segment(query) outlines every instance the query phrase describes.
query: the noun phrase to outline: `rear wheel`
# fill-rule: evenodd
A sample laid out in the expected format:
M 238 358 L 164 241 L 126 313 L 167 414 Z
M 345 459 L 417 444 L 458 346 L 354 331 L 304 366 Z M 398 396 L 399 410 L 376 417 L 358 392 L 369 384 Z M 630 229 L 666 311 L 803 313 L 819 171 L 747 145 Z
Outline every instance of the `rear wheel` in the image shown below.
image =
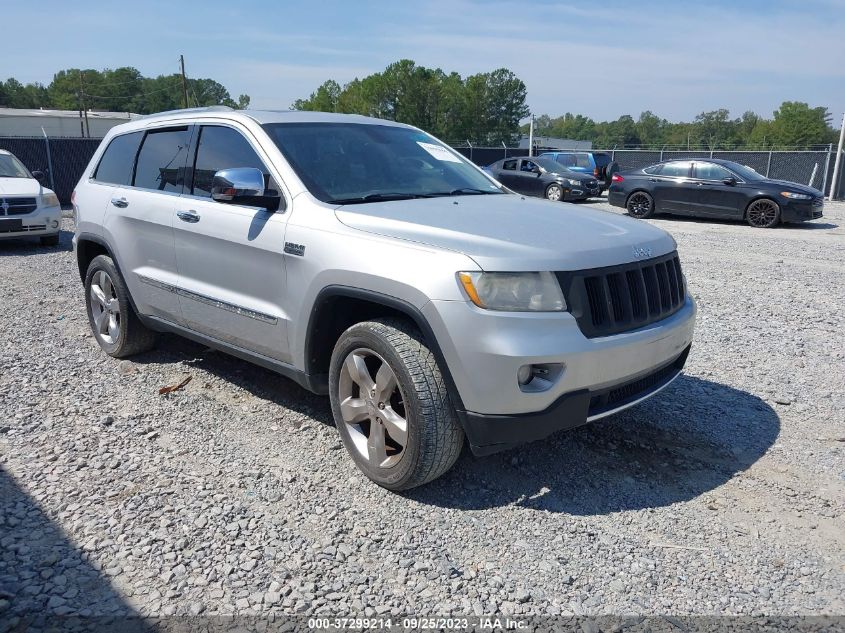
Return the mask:
M 780 209 L 778 204 L 772 200 L 763 198 L 753 201 L 749 206 L 746 213 L 746 218 L 749 225 L 756 228 L 771 228 L 777 225 L 780 220 Z
M 551 184 L 546 188 L 545 196 L 548 200 L 556 202 L 562 200 L 564 195 L 563 190 L 561 186 L 557 184 Z
M 643 191 L 637 191 L 630 195 L 627 201 L 626 206 L 629 215 L 636 218 L 644 219 L 652 216 L 654 211 L 654 201 L 651 195 Z
M 461 451 L 464 437 L 436 360 L 417 329 L 402 320 L 386 319 L 359 323 L 346 330 L 339 339 L 333 351 L 329 375 L 330 395 L 334 420 L 346 448 L 359 469 L 374 482 L 390 490 L 400 491 L 424 484 L 440 476 L 453 466 Z
M 123 280 L 110 257 L 101 254 L 93 259 L 88 268 L 85 285 L 87 311 L 91 328 L 97 341 L 103 350 L 112 357 L 121 358 L 144 352 L 152 348 L 155 342 L 155 334 L 143 325 L 133 309 Z

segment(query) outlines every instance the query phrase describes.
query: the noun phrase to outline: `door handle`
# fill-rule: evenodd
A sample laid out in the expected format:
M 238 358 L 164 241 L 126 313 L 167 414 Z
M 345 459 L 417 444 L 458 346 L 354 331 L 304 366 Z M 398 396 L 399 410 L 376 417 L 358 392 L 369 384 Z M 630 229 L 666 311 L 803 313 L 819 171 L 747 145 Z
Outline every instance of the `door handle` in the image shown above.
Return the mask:
M 658 179 L 654 178 L 648 178 L 649 182 L 658 182 Z
M 182 220 L 191 223 L 195 223 L 200 220 L 200 216 L 193 210 L 186 211 L 181 211 L 177 212 L 177 216 Z
M 128 207 L 128 201 L 124 198 L 111 198 L 111 204 L 116 207 L 120 208 L 124 208 Z

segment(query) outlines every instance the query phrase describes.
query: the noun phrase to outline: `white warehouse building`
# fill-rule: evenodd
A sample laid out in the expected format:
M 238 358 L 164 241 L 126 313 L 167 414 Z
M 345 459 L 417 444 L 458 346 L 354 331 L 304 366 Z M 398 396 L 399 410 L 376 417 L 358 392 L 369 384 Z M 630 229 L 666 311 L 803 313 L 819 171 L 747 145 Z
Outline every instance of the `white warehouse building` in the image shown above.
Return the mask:
M 102 138 L 112 127 L 141 116 L 136 114 L 125 112 L 87 112 L 87 128 L 84 114 L 81 118 L 80 112 L 75 110 L 17 109 L 0 107 L 0 137 L 29 137 L 46 135 L 50 137 L 79 137 Z

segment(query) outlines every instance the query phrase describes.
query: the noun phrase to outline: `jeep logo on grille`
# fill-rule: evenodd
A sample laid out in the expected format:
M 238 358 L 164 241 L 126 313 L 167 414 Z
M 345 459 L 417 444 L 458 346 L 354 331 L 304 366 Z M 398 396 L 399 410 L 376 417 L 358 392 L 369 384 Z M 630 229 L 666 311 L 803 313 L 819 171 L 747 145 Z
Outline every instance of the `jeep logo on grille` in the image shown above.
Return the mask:
M 652 256 L 652 249 L 644 247 L 633 247 L 633 254 L 635 258 L 643 258 Z

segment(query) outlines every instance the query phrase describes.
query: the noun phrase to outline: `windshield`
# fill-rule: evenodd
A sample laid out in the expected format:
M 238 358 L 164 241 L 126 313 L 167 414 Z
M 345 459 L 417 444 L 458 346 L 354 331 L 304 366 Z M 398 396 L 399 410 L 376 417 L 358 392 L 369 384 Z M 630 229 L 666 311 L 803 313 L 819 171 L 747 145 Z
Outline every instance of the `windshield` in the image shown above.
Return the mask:
M 505 193 L 467 161 L 427 134 L 411 128 L 371 124 L 314 122 L 310 123 L 276 123 L 263 126 L 309 191 L 321 201 L 336 204 L 351 204 L 411 198 L 454 195 L 501 194 Z
M 728 166 L 745 181 L 754 181 L 765 180 L 765 177 L 754 170 L 750 167 L 731 162 Z
M 0 154 L 0 177 L 17 178 L 32 178 L 29 172 L 23 164 L 15 157 L 9 154 Z
M 538 157 L 531 159 L 535 162 L 542 168 L 548 172 L 565 174 L 570 171 L 568 169 L 553 159 L 545 157 Z

